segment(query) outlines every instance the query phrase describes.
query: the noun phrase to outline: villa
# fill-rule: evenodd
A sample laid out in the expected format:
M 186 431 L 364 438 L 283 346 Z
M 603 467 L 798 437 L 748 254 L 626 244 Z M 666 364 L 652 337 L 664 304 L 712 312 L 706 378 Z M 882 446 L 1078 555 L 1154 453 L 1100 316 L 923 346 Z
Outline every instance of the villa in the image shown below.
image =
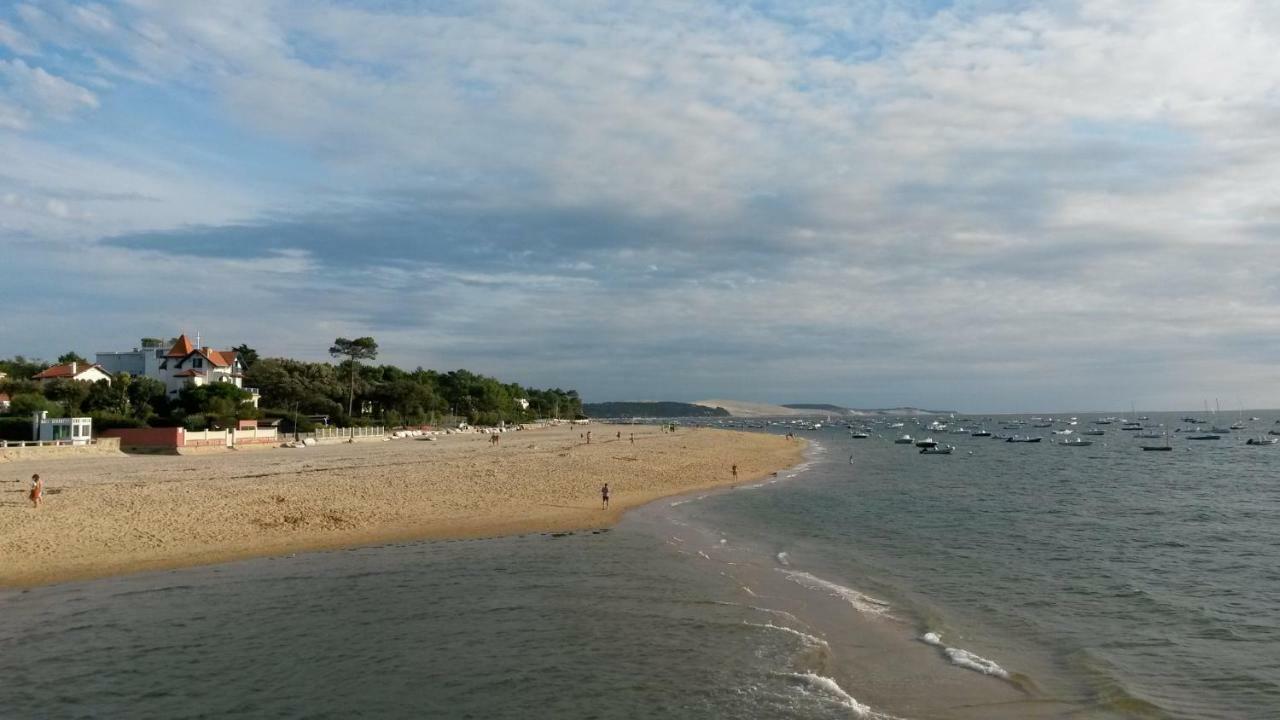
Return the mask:
M 121 352 L 100 352 L 95 356 L 99 364 L 113 372 L 127 372 L 134 376 L 150 377 L 164 383 L 169 397 L 176 397 L 183 387 L 227 382 L 250 393 L 252 398 L 246 401 L 257 407 L 260 396 L 256 388 L 244 388 L 243 383 L 244 364 L 234 350 L 214 350 L 207 346 L 199 347 L 182 333 L 168 350 L 154 339 L 145 339 L 139 348 Z
M 90 364 L 73 361 L 68 363 L 53 366 L 35 375 L 32 379 L 42 384 L 54 380 L 65 379 L 92 383 L 104 380 L 110 385 L 113 376 L 98 364 Z

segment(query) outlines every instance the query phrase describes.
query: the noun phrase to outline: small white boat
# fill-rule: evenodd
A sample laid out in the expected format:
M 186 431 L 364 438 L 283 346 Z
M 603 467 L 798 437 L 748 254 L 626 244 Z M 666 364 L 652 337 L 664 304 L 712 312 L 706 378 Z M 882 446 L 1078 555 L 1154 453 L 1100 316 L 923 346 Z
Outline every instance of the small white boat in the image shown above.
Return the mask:
M 914 442 L 912 437 L 908 433 L 899 438 L 894 441 L 895 444 L 904 444 L 909 445 Z
M 1255 438 L 1248 438 L 1245 445 L 1253 445 L 1257 446 L 1274 445 L 1280 443 L 1280 438 L 1272 437 L 1259 437 Z
M 925 449 L 929 449 L 937 447 L 938 443 L 930 437 L 926 437 L 925 439 L 920 440 L 915 443 L 916 447 Z
M 954 451 L 954 447 L 949 445 L 938 445 L 931 447 L 922 447 L 919 454 L 928 454 L 949 455 Z
M 1094 441 L 1089 441 L 1079 437 L 1074 438 L 1063 441 L 1057 444 L 1064 446 L 1081 447 L 1091 446 Z
M 1058 435 L 1070 435 L 1074 432 L 1070 429 L 1063 429 L 1061 430 L 1053 430 L 1051 434 Z

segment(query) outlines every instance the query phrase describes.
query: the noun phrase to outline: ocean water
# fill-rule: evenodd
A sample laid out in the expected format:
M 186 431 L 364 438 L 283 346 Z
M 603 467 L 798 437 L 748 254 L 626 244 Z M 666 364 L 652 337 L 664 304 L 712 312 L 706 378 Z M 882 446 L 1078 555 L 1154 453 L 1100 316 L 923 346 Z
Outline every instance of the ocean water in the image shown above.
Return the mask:
M 892 430 L 857 441 L 842 427 L 803 433 L 813 444 L 805 465 L 738 489 L 663 501 L 631 513 L 615 530 L 470 541 L 413 543 L 259 560 L 0 593 L 0 717 L 789 718 L 1274 718 L 1280 708 L 1280 447 L 1245 448 L 1242 434 L 1204 443 L 1175 439 L 1173 453 L 1142 453 L 1129 435 L 1112 428 L 1090 448 L 1070 448 L 1041 444 L 1014 444 L 965 436 L 937 436 L 958 446 L 951 456 L 925 456 L 890 441 Z

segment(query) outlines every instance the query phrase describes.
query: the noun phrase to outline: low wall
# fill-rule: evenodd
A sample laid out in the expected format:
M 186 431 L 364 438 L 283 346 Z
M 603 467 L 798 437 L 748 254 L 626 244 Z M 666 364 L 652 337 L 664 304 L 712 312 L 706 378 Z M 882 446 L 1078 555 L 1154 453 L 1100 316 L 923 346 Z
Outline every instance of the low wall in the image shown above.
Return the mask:
M 118 440 L 120 446 L 127 447 L 175 448 L 184 444 L 185 429 L 178 427 L 170 428 L 122 428 L 105 430 L 100 433 L 100 438 L 114 438 Z
M 118 438 L 100 438 L 88 445 L 54 445 L 15 447 L 0 447 L 0 461 L 10 461 L 36 459 L 41 460 L 84 456 L 89 455 L 115 455 L 120 453 L 120 442 Z

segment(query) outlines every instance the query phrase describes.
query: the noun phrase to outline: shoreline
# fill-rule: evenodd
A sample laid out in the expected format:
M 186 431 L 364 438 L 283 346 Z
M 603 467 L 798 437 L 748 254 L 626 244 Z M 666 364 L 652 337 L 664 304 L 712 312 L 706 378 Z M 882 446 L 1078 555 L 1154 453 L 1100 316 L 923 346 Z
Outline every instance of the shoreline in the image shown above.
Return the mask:
M 9 462 L 0 507 L 0 555 L 18 560 L 0 567 L 0 589 L 14 589 L 304 552 L 319 552 L 400 542 L 484 538 L 612 527 L 628 511 L 667 497 L 754 482 L 802 462 L 806 445 L 768 434 L 694 428 L 667 435 L 654 426 L 590 426 L 596 437 L 589 446 L 579 437 L 581 426 L 504 433 L 499 447 L 490 447 L 487 434 L 446 435 L 431 443 L 407 440 L 240 454 L 181 456 L 130 456 L 41 463 L 34 461 Z M 13 500 L 31 471 L 47 476 L 45 505 L 38 510 Z M 612 488 L 611 508 L 600 509 L 598 491 L 604 481 Z M 740 465 L 737 478 L 728 473 L 729 464 Z

